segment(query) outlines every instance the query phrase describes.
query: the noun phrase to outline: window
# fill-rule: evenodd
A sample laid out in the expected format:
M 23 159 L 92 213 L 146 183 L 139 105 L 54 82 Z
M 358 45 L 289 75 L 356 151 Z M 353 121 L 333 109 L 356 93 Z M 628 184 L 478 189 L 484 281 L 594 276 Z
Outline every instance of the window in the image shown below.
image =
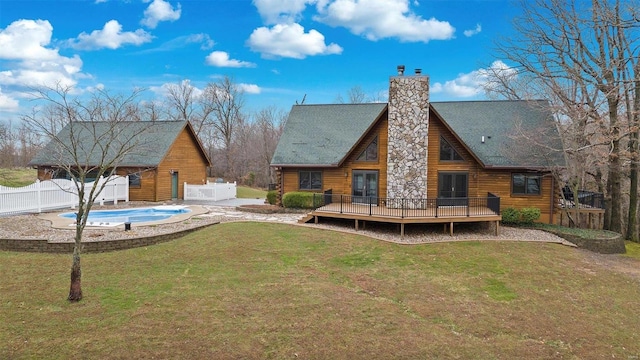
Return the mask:
M 464 160 L 460 154 L 455 150 L 447 140 L 440 136 L 440 161 L 462 161 Z
M 541 175 L 512 174 L 512 193 L 518 195 L 540 195 L 541 191 Z
M 356 160 L 359 161 L 376 161 L 378 158 L 378 137 L 376 136 L 369 144 L 365 150 L 360 154 Z
M 128 175 L 129 177 L 129 186 L 135 188 L 140 188 L 141 186 L 141 174 L 139 173 L 132 173 Z
M 299 190 L 322 190 L 322 171 L 299 171 Z

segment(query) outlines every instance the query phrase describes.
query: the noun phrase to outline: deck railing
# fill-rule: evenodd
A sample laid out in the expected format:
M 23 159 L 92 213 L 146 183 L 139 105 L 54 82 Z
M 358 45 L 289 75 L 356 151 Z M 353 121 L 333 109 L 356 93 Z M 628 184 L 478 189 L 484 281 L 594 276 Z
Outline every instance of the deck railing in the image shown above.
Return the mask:
M 345 214 L 356 214 L 374 216 L 383 216 L 403 218 L 422 217 L 460 217 L 500 215 L 500 197 L 489 193 L 487 197 L 439 198 L 427 198 L 415 199 L 344 195 L 327 193 L 319 194 L 314 192 L 313 201 L 315 210 Z
M 590 191 L 582 190 L 578 190 L 577 194 L 578 198 L 577 204 L 579 208 L 588 208 L 605 209 L 604 194 Z M 565 186 L 562 191 L 563 191 L 563 196 L 560 200 L 561 205 L 567 208 L 572 208 L 576 206 L 576 203 L 574 194 L 568 186 Z

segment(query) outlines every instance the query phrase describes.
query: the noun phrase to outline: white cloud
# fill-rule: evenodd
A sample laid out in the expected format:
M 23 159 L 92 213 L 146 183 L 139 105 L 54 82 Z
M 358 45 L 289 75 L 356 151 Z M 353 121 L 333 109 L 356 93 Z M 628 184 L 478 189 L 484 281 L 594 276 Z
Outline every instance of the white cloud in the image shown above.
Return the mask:
M 83 64 L 81 59 L 76 55 L 72 57 L 66 57 L 59 54 L 58 49 L 50 47 L 53 28 L 49 22 L 44 20 L 29 20 L 23 19 L 11 23 L 4 29 L 0 29 L 0 60 L 6 60 L 3 64 L 8 70 L 0 71 L 0 83 L 5 94 L 21 88 L 59 85 L 64 86 L 75 86 L 78 78 L 82 77 L 81 69 Z
M 467 37 L 470 37 L 479 33 L 482 31 L 482 28 L 480 24 L 477 24 L 475 28 L 473 29 L 466 30 L 462 33 Z
M 312 4 L 316 2 L 315 0 L 254 0 L 253 2 L 263 20 L 267 24 L 290 23 L 300 20 L 301 13 L 305 10 L 307 4 Z
M 243 91 L 244 93 L 253 94 L 260 94 L 261 92 L 261 88 L 257 85 L 253 84 L 239 83 L 237 86 L 239 90 Z
M 165 83 L 160 86 L 153 86 L 149 87 L 149 90 L 156 94 L 159 97 L 164 98 L 169 95 L 169 88 L 175 87 L 181 84 L 173 83 Z M 196 87 L 192 85 L 190 79 L 186 79 L 181 81 L 182 86 L 186 87 L 193 86 L 193 97 L 198 98 L 203 94 L 203 90 Z
M 121 24 L 115 20 L 109 20 L 101 30 L 95 30 L 88 34 L 84 32 L 78 35 L 77 39 L 69 40 L 67 44 L 76 49 L 83 49 L 85 50 L 106 48 L 111 49 L 117 49 L 125 45 L 140 45 L 151 41 L 153 36 L 140 28 L 134 32 L 123 32 Z
M 0 89 L 0 111 L 14 112 L 18 111 L 19 107 L 19 101 L 16 99 L 8 95 L 3 93 L 1 87 Z
M 225 52 L 221 51 L 215 51 L 211 53 L 206 57 L 206 63 L 213 66 L 220 67 L 230 67 L 234 68 L 249 67 L 255 67 L 254 63 L 232 59 L 230 59 L 229 54 Z
M 49 22 L 45 20 L 17 20 L 7 26 L 4 30 L 0 29 L 0 59 L 21 60 L 35 59 L 44 60 L 53 60 L 60 57 L 57 49 L 51 49 L 46 47 L 51 41 L 53 28 Z
M 430 91 L 433 93 L 442 93 L 454 97 L 470 97 L 478 95 L 485 92 L 485 87 L 491 79 L 493 74 L 497 72 L 510 76 L 516 76 L 516 70 L 508 66 L 503 62 L 498 60 L 493 62 L 489 68 L 483 68 L 464 74 L 459 74 L 456 79 L 447 81 L 444 83 L 434 83 L 431 87 Z
M 338 45 L 334 43 L 326 45 L 324 35 L 313 29 L 306 33 L 301 25 L 296 23 L 292 24 L 280 24 L 276 25 L 271 28 L 261 27 L 254 30 L 247 42 L 252 51 L 260 52 L 264 58 L 279 57 L 302 59 L 308 56 L 321 55 L 338 54 L 342 53 L 342 48 Z
M 210 37 L 208 34 L 200 33 L 198 34 L 193 34 L 186 36 L 185 42 L 188 43 L 199 43 L 201 44 L 200 48 L 203 50 L 211 49 L 215 44 L 215 43 Z
M 395 38 L 407 42 L 427 42 L 431 40 L 445 40 L 453 38 L 455 30 L 448 22 L 437 20 L 433 18 L 426 20 L 412 12 L 409 7 L 409 0 L 340 0 L 330 1 L 318 1 L 316 6 L 319 13 L 314 19 L 332 26 L 348 28 L 352 33 L 363 36 L 368 39 L 373 41 L 386 38 Z
M 178 3 L 175 9 L 169 2 L 162 0 L 153 0 L 148 7 L 144 12 L 144 17 L 140 23 L 152 29 L 157 27 L 158 23 L 162 21 L 174 21 L 179 19 L 181 15 L 181 5 Z

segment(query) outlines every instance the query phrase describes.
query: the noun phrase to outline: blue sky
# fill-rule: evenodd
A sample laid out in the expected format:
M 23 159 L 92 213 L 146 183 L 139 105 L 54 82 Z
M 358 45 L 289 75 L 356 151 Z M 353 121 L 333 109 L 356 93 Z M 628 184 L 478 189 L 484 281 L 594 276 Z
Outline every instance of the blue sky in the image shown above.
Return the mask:
M 146 88 L 145 96 L 150 99 L 162 99 L 165 85 L 187 80 L 199 90 L 224 76 L 230 76 L 245 92 L 245 111 L 254 111 L 269 106 L 287 110 L 306 95 L 306 103 L 334 103 L 339 94 L 346 99 L 348 90 L 358 85 L 370 98 L 385 100 L 389 76 L 395 75 L 397 64 L 405 64 L 408 73 L 419 67 L 431 80 L 431 98 L 436 101 L 482 99 L 483 69 L 492 66 L 508 66 L 490 54 L 493 44 L 500 36 L 509 36 L 511 20 L 516 12 L 509 0 L 133 0 L 0 0 L 0 116 L 5 120 L 15 118 L 33 106 L 24 92 L 31 87 L 59 83 L 73 86 L 79 95 L 100 87 L 114 92 L 130 93 L 133 88 Z

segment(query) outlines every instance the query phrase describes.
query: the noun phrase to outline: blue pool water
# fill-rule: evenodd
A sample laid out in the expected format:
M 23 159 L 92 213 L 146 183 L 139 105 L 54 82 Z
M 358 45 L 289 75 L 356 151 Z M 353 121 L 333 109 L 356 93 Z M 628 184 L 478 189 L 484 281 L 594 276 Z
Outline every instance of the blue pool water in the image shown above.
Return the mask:
M 191 212 L 191 210 L 187 208 L 175 206 L 157 206 L 159 207 L 138 208 L 115 210 L 102 210 L 90 211 L 87 221 L 87 225 L 92 224 L 107 225 L 115 223 L 124 223 L 126 222 L 135 223 L 159 221 L 164 220 L 176 215 Z M 76 214 L 72 212 L 59 214 L 59 216 L 75 220 Z

